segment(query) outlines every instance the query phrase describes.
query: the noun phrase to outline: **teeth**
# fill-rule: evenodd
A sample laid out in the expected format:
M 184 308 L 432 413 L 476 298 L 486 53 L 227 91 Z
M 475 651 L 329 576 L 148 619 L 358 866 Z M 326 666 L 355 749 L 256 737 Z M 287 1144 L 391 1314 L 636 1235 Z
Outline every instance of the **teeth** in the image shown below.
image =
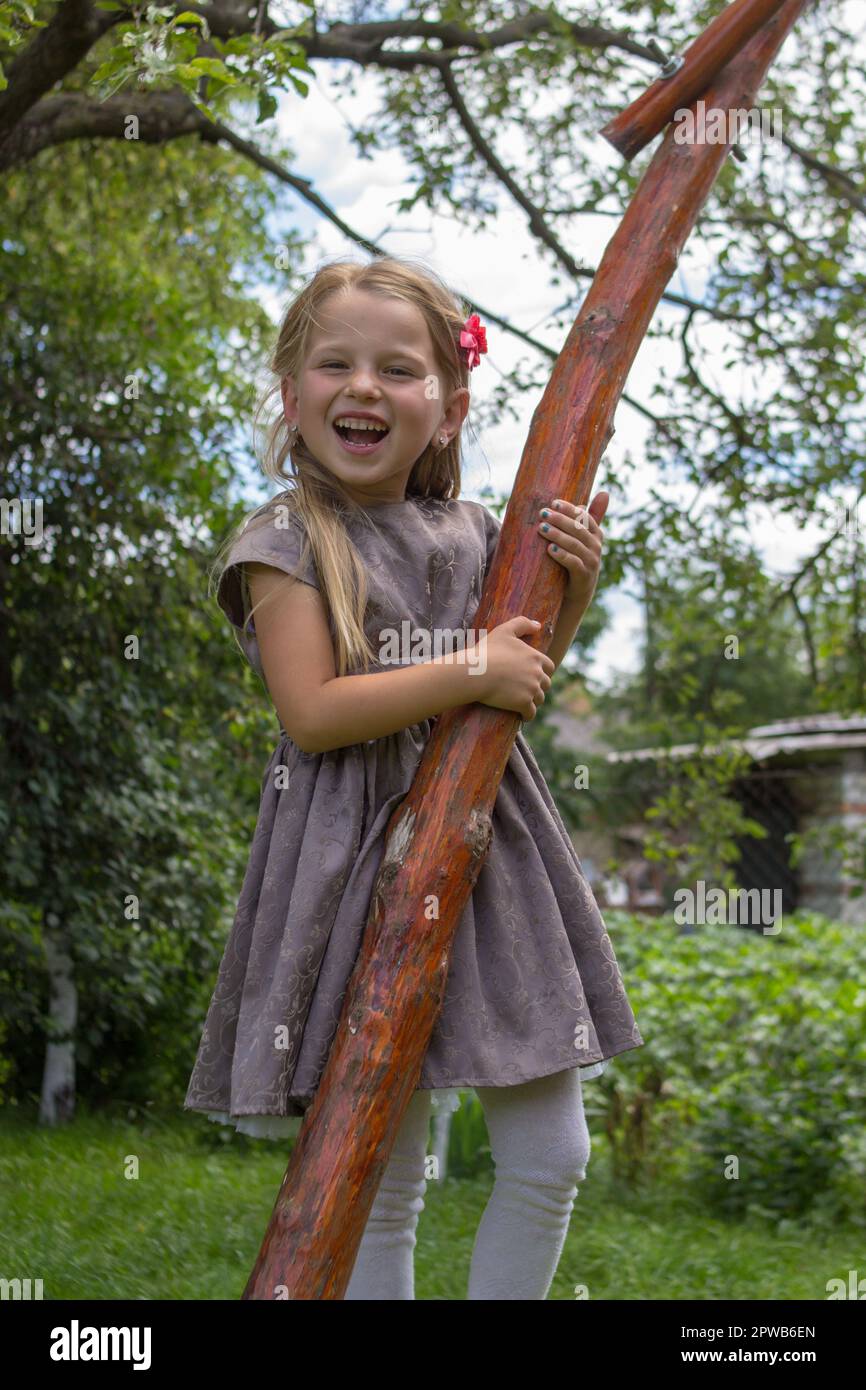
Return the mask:
M 352 417 L 340 417 L 335 422 L 335 426 L 340 426 L 377 431 L 388 430 L 387 426 L 375 423 L 365 419 L 359 419 Z

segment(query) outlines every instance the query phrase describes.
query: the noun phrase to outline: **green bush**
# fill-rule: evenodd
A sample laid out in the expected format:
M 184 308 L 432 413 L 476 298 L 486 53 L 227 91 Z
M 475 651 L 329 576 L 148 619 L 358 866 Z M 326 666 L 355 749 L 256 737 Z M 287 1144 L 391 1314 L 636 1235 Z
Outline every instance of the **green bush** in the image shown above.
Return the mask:
M 779 935 L 771 936 L 738 926 L 699 926 L 686 935 L 670 918 L 642 919 L 611 912 L 605 916 L 645 1045 L 616 1059 L 610 1071 L 595 1084 L 606 1099 L 605 1123 L 615 1172 L 633 1182 L 657 1177 L 660 1165 L 675 1166 L 683 1181 L 694 1184 L 707 1204 L 723 1213 L 765 1212 L 777 1216 L 801 1216 L 813 1206 L 866 1221 L 866 1031 L 864 1027 L 866 931 L 800 911 L 781 920 Z
M 593 1140 L 606 1136 L 612 1181 L 643 1189 L 672 1176 L 718 1215 L 765 1214 L 776 1219 L 820 1212 L 866 1223 L 866 985 L 866 930 L 800 911 L 783 919 L 775 937 L 737 926 L 705 925 L 684 932 L 671 917 L 649 919 L 612 911 L 604 914 L 645 1046 L 618 1055 L 605 1075 L 585 1085 L 584 1100 Z M 469 1176 L 491 1168 L 482 1108 L 470 1089 L 452 1120 L 448 1165 L 455 1176 Z

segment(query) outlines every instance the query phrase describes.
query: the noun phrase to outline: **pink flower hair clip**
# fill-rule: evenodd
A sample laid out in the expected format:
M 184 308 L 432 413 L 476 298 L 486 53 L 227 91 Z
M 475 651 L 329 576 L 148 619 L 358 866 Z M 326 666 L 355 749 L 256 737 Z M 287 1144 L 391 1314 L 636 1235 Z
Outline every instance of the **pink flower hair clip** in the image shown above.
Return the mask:
M 467 351 L 467 366 L 470 371 L 480 364 L 481 354 L 487 354 L 486 328 L 482 324 L 476 312 L 467 318 L 461 330 L 460 339 L 460 347 Z

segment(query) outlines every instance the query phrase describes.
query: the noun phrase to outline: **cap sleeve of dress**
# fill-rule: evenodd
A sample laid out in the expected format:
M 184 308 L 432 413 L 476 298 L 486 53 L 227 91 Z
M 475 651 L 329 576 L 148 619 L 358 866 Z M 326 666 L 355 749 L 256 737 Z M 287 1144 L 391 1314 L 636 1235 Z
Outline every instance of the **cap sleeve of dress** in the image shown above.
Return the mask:
M 218 585 L 217 600 L 230 622 L 248 636 L 246 625 L 250 607 L 249 591 L 243 566 L 248 563 L 260 563 L 272 566 L 319 590 L 320 583 L 303 523 L 285 504 L 269 506 L 253 516 L 231 546 Z
M 482 508 L 484 515 L 484 519 L 486 534 L 486 551 L 485 574 L 489 572 L 501 530 L 501 521 L 486 509 Z

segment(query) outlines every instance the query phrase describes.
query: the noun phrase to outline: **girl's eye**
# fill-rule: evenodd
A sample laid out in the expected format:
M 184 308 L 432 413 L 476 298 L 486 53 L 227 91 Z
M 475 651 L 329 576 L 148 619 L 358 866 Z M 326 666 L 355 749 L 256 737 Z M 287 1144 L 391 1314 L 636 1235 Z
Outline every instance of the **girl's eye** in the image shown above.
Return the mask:
M 321 364 L 321 369 L 334 368 L 343 368 L 346 364 L 338 360 L 332 360 Z M 408 369 L 400 367 L 393 367 L 386 370 L 400 373 L 410 376 L 414 374 Z

